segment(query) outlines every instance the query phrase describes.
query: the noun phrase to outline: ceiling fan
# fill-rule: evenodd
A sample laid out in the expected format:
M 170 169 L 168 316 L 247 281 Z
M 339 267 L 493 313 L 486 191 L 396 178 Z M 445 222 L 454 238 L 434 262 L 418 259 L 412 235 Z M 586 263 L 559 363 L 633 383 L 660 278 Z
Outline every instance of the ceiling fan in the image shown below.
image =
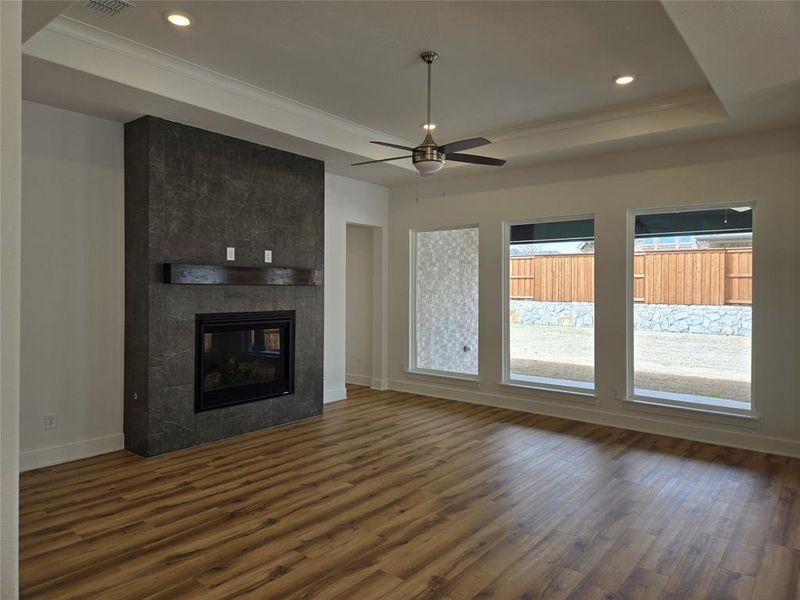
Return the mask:
M 440 170 L 444 165 L 446 160 L 474 164 L 494 166 L 501 166 L 505 164 L 505 160 L 463 153 L 462 151 L 486 145 L 492 143 L 488 139 L 481 137 L 472 138 L 449 143 L 440 146 L 436 144 L 430 131 L 435 127 L 431 119 L 431 66 L 438 58 L 438 53 L 431 51 L 421 53 L 421 58 L 427 65 L 427 79 L 428 83 L 427 104 L 427 121 L 423 126 L 427 131 L 425 138 L 419 146 L 413 148 L 395 144 L 377 141 L 371 141 L 371 143 L 403 150 L 410 151 L 412 154 L 387 159 L 366 161 L 355 163 L 352 166 L 385 162 L 411 158 L 415 167 L 422 176 L 430 175 Z

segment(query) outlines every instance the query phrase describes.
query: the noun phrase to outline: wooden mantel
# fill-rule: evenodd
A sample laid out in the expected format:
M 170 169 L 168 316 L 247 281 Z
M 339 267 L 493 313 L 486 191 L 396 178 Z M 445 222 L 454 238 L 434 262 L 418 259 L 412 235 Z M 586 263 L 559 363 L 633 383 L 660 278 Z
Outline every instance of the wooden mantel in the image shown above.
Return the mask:
M 256 267 L 225 265 L 208 265 L 177 263 L 164 263 L 164 283 L 171 284 L 239 285 L 274 285 L 317 286 L 322 284 L 322 270 L 285 267 Z

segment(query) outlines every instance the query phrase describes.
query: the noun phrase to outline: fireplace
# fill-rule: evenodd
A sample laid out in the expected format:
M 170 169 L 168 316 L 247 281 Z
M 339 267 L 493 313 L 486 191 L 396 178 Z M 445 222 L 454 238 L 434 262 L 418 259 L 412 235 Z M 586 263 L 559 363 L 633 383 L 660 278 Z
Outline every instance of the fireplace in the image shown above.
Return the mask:
M 294 311 L 198 314 L 196 320 L 195 413 L 294 393 Z
M 124 447 L 147 458 L 321 415 L 323 411 L 324 215 L 325 168 L 323 162 L 153 117 L 143 117 L 125 125 L 125 356 Z M 236 262 L 223 261 L 227 247 L 236 247 Z M 257 311 L 295 311 L 291 313 L 243 314 Z M 273 263 L 264 263 L 265 250 L 272 251 Z

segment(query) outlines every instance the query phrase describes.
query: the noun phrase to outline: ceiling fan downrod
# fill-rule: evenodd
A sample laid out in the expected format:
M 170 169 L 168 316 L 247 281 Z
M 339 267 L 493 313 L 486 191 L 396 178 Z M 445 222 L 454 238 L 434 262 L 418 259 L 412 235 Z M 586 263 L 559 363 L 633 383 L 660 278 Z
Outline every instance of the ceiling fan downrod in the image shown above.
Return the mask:
M 420 174 L 424 176 L 430 175 L 438 171 L 444 166 L 445 160 L 445 155 L 439 149 L 431 134 L 432 128 L 431 112 L 432 96 L 432 63 L 438 59 L 438 54 L 433 51 L 427 51 L 420 54 L 421 59 L 427 64 L 427 109 L 426 132 L 425 138 L 420 146 L 414 149 L 412 157 L 412 162 Z
M 430 126 L 432 122 L 431 117 L 431 102 L 432 94 L 431 90 L 432 76 L 432 63 L 438 59 L 438 54 L 433 51 L 426 51 L 421 54 L 421 58 L 427 65 L 427 118 L 426 125 Z

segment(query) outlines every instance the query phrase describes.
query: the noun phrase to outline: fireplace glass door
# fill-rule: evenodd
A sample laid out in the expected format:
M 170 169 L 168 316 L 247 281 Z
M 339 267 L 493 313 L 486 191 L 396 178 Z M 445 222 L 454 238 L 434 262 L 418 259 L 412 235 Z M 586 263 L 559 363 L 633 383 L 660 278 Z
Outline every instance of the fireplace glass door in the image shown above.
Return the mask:
M 245 313 L 207 314 L 197 316 L 196 379 L 196 408 L 197 412 L 293 393 L 294 383 L 294 311 L 278 311 L 265 313 Z

